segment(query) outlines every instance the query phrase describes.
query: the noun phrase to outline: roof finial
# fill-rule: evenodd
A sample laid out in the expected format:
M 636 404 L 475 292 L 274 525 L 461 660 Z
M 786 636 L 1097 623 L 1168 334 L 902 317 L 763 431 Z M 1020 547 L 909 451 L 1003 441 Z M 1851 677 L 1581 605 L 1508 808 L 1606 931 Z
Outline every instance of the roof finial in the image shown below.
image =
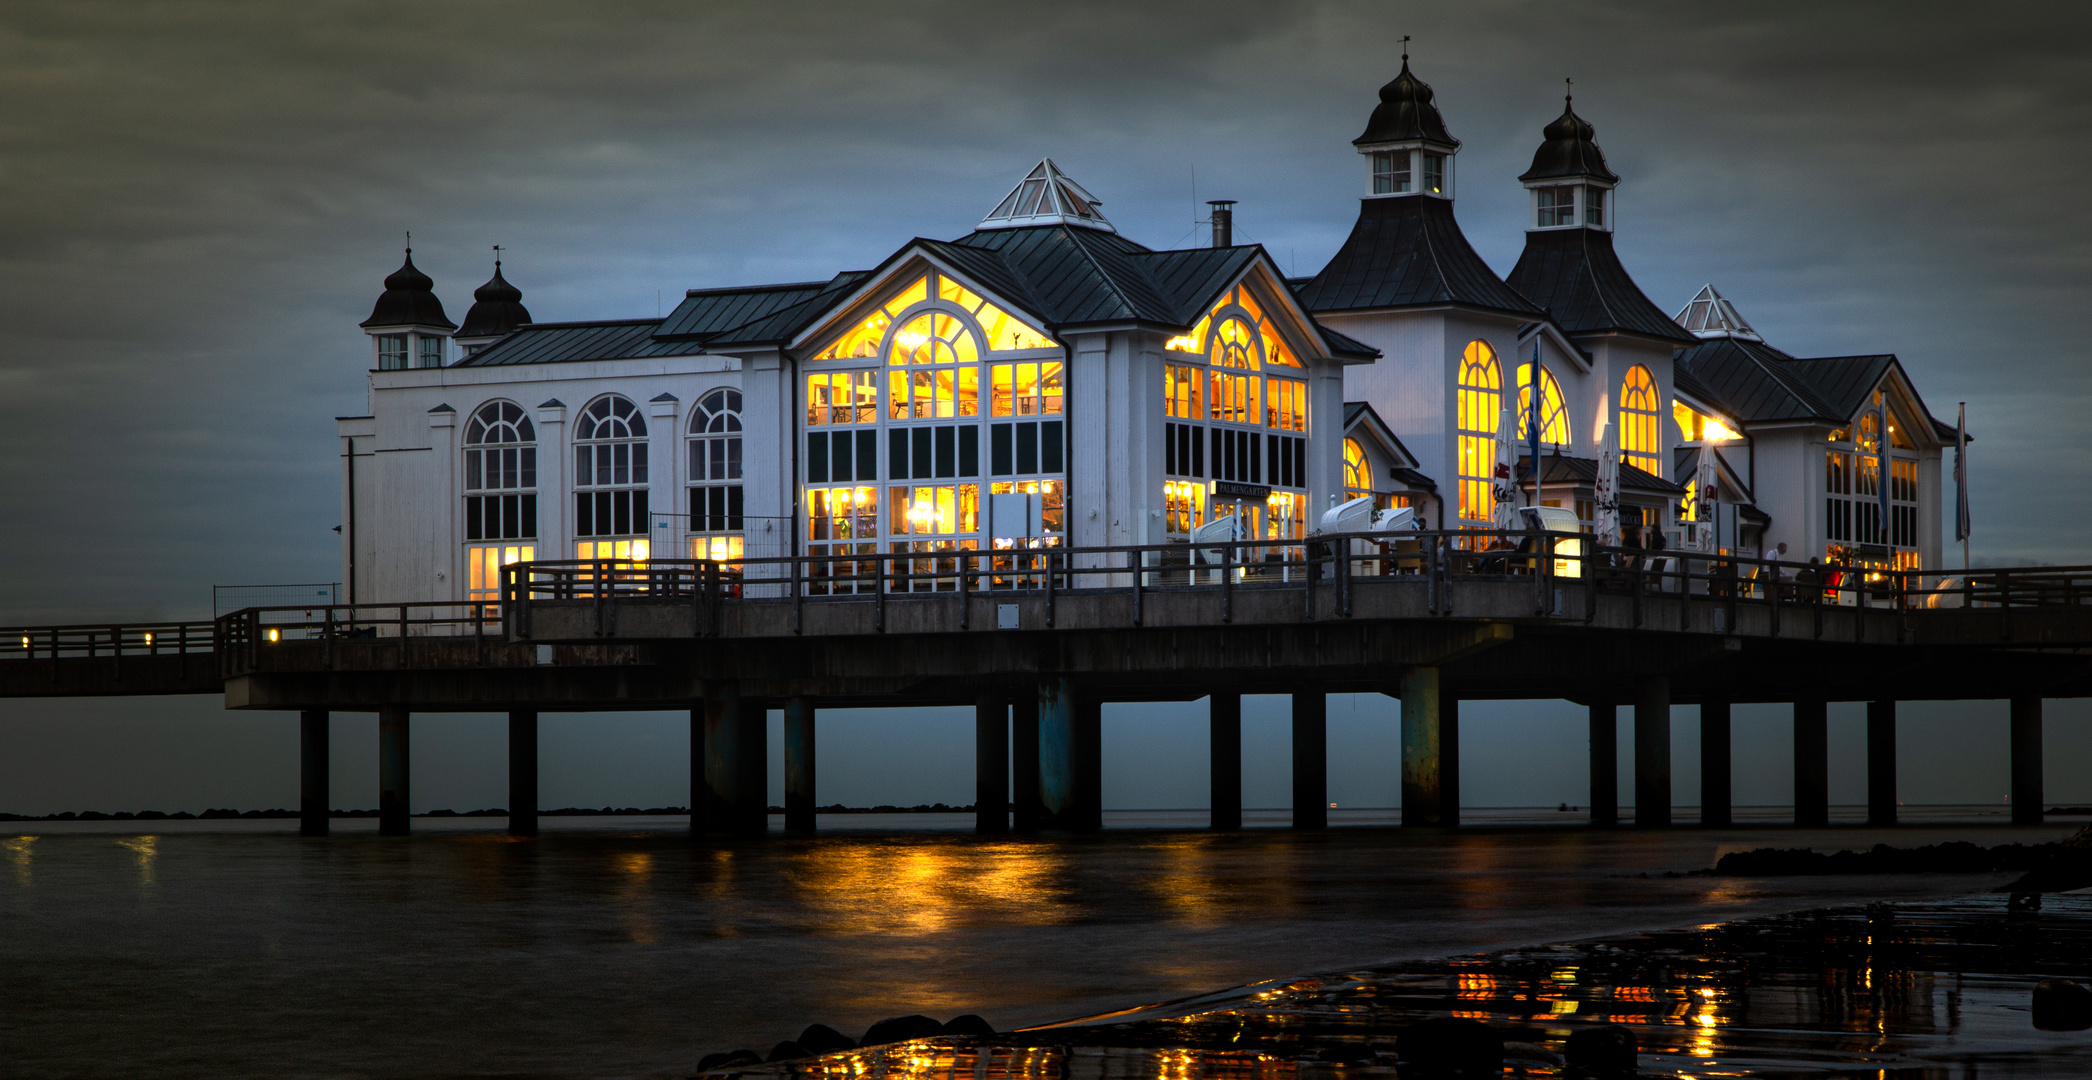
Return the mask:
M 501 246 L 497 244 L 492 246 L 495 256 L 495 267 L 498 273 L 501 263 L 500 252 L 503 250 Z
M 411 256 L 411 231 L 407 231 L 405 234 L 406 238 L 406 252 Z
M 1409 54 L 1408 45 L 1411 40 L 1410 35 L 1405 35 L 1401 38 L 1402 46 L 1402 59 L 1405 66 L 1409 58 Z
M 1569 78 L 1565 77 L 1565 105 L 1573 101 L 1573 78 Z

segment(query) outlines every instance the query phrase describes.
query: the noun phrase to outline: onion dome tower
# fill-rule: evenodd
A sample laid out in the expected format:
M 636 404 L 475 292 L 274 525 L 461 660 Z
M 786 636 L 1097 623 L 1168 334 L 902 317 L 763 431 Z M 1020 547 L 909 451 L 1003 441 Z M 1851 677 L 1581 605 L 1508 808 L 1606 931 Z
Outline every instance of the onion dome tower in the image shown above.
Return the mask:
M 448 320 L 441 303 L 433 291 L 433 281 L 413 265 L 409 246 L 402 267 L 384 279 L 385 288 L 369 317 L 360 324 L 373 343 L 376 370 L 443 367 L 445 363 L 445 343 L 456 326 Z
M 1332 260 L 1297 292 L 1301 303 L 1312 312 L 1360 311 L 1456 304 L 1532 317 L 1540 311 L 1502 281 L 1473 250 L 1453 217 L 1454 160 L 1461 143 L 1451 136 L 1435 104 L 1433 89 L 1411 72 L 1405 52 L 1400 74 L 1379 90 L 1380 101 L 1354 146 L 1367 162 L 1366 189 L 1355 228 Z
M 1507 279 L 1510 286 L 1545 309 L 1567 334 L 1627 333 L 1678 345 L 1696 341 L 1647 298 L 1619 261 L 1613 242 L 1612 194 L 1621 178 L 1608 168 L 1591 124 L 1573 112 L 1572 100 L 1565 96 L 1565 113 L 1545 127 L 1531 167 L 1519 179 L 1533 195 L 1525 248 Z
M 532 321 L 530 313 L 521 302 L 522 292 L 503 278 L 497 245 L 493 277 L 474 292 L 474 303 L 468 311 L 463 324 L 454 335 L 463 357 L 470 357 L 518 327 Z

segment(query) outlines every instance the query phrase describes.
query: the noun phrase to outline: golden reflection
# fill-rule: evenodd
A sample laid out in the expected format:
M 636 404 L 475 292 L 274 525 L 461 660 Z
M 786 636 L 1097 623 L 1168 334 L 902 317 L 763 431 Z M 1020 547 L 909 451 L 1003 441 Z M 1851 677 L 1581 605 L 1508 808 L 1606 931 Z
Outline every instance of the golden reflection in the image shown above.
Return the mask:
M 32 883 L 32 848 L 38 837 L 32 835 L 9 837 L 0 843 L 0 847 L 5 849 L 14 868 L 16 882 L 19 887 L 28 888 Z
M 650 880 L 653 868 L 653 855 L 643 852 L 626 852 L 615 857 L 616 868 L 619 873 L 619 884 L 613 894 L 623 907 L 628 936 L 635 944 L 650 945 L 659 943 L 659 933 L 653 916 Z
M 901 846 L 885 843 L 834 843 L 806 850 L 794 874 L 810 906 L 823 913 L 822 927 L 833 933 L 935 934 L 949 927 L 958 913 L 975 908 L 995 909 L 1000 917 L 1038 925 L 1064 921 L 1072 915 L 1062 881 L 1066 858 L 1053 848 L 1018 841 L 957 849 L 938 846 Z
M 150 891 L 156 884 L 155 866 L 157 855 L 157 835 L 146 835 L 137 837 L 118 839 L 117 843 L 133 852 L 138 862 L 139 882 L 142 891 Z

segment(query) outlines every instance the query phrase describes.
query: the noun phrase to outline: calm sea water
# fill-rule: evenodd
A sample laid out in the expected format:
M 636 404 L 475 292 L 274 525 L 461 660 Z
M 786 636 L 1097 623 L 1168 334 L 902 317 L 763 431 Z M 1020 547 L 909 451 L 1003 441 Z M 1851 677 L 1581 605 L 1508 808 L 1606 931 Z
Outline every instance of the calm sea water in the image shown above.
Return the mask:
M 1233 835 L 1135 828 L 1076 838 L 982 840 L 962 832 L 963 817 L 823 820 L 853 826 L 816 839 L 692 843 L 679 819 L 565 819 L 534 840 L 511 840 L 476 820 L 425 828 L 412 838 L 378 838 L 352 824 L 328 840 L 301 840 L 280 822 L 11 825 L 0 839 L 0 1073 L 12 1077 L 662 1077 L 686 1075 L 702 1053 L 745 1046 L 761 1050 L 817 1020 L 854 1034 L 885 1015 L 981 1013 L 1002 1029 L 1145 1005 L 1291 974 L 1729 919 L 1832 902 L 1950 896 L 1997 883 L 1967 876 L 1749 880 L 1661 875 L 1708 866 L 1722 850 L 1762 845 L 1867 846 L 1882 836 L 1860 829 L 1612 832 L 1494 826 L 1446 834 L 1367 827 L 1308 834 L 1256 829 Z M 1922 826 L 1896 832 L 1897 843 L 2044 841 L 2073 831 L 2066 825 L 2037 828 Z

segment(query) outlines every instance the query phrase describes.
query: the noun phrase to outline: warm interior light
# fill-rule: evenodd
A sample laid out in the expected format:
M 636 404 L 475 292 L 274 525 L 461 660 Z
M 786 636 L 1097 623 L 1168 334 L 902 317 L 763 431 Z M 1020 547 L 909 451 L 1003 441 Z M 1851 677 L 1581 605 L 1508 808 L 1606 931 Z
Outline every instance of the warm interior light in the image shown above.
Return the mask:
M 148 632 L 143 635 L 144 644 L 150 646 L 153 642 L 153 633 Z
M 28 635 L 24 635 L 21 639 L 22 645 L 25 650 L 31 648 L 31 639 Z
M 1169 339 L 1164 346 L 1166 350 L 1194 353 L 1198 351 L 1196 339 L 1190 335 L 1180 335 Z
M 267 640 L 272 643 L 280 641 L 280 630 L 272 628 L 267 631 Z

